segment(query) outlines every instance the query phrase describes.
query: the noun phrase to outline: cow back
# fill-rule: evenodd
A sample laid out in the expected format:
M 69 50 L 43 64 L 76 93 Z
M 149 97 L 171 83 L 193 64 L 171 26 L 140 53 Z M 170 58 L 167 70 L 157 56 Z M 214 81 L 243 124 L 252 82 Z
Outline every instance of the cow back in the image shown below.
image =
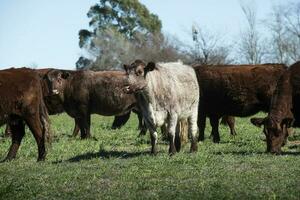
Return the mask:
M 285 65 L 275 64 L 266 64 L 264 65 L 251 65 L 235 66 L 229 65 L 225 67 L 223 65 L 218 67 L 208 66 L 195 66 L 195 68 L 201 90 L 201 99 L 204 104 L 205 111 L 210 114 L 241 116 L 248 116 L 256 113 L 259 111 L 263 111 L 267 112 L 269 109 L 272 95 L 275 89 L 277 81 L 282 74 L 286 69 Z

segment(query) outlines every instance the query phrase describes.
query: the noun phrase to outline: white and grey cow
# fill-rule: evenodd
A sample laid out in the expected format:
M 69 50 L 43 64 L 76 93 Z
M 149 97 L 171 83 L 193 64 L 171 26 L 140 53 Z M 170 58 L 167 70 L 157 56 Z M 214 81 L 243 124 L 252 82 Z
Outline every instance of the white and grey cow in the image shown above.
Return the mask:
M 151 153 L 156 154 L 157 152 L 156 146 L 157 140 L 157 128 L 161 126 L 167 126 L 169 137 L 170 146 L 169 147 L 169 152 L 171 155 L 180 150 L 180 142 L 178 146 L 179 135 L 176 131 L 176 124 L 182 119 L 188 119 L 189 133 L 191 137 L 191 152 L 197 151 L 197 141 L 196 137 L 197 129 L 197 121 L 199 97 L 199 87 L 194 69 L 191 67 L 178 62 L 168 63 L 156 63 L 151 62 L 146 65 L 142 60 L 137 60 L 130 65 L 123 65 L 127 73 L 128 85 L 125 89 L 128 93 L 133 93 L 135 94 L 146 124 L 150 131 L 152 148 Z

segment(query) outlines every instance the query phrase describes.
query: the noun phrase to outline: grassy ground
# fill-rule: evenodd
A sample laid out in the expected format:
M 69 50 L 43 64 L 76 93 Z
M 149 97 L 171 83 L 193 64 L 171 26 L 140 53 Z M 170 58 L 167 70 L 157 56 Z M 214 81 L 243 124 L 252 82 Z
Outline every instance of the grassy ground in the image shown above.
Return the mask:
M 221 144 L 214 144 L 207 138 L 204 143 L 199 143 L 199 153 L 192 154 L 188 153 L 190 144 L 186 144 L 181 152 L 170 158 L 167 154 L 168 146 L 160 140 L 158 156 L 149 155 L 150 146 L 149 141 L 149 134 L 141 138 L 137 138 L 137 119 L 133 115 L 129 122 L 122 128 L 118 130 L 110 130 L 112 118 L 93 116 L 92 127 L 92 133 L 96 139 L 83 141 L 69 137 L 73 127 L 73 122 L 67 115 L 51 116 L 53 130 L 55 134 L 54 142 L 49 150 L 46 162 L 36 163 L 37 148 L 32 135 L 28 131 L 15 161 L 0 164 L 0 199 L 235 199 L 239 198 L 246 199 L 300 199 L 300 147 L 290 144 L 282 150 L 286 153 L 281 156 L 276 156 L 265 154 L 265 144 L 262 140 L 261 130 L 251 125 L 248 118 L 237 119 L 237 130 L 238 134 L 237 138 L 232 138 L 227 127 L 221 126 Z M 0 142 L 0 159 L 4 158 L 10 144 L 10 140 L 2 138 Z M 208 128 L 205 134 L 208 138 L 210 129 Z M 300 137 L 296 135 L 291 140 L 296 140 Z

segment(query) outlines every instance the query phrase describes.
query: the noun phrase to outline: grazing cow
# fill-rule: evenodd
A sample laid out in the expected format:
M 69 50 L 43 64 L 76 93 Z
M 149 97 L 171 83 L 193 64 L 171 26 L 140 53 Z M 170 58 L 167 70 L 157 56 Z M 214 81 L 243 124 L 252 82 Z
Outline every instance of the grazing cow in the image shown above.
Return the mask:
M 144 119 L 151 136 L 152 154 L 156 154 L 157 133 L 156 129 L 160 126 L 167 125 L 170 145 L 169 148 L 169 154 L 171 155 L 180 150 L 180 138 L 176 126 L 180 119 L 188 119 L 189 129 L 189 133 L 191 136 L 191 152 L 197 151 L 197 141 L 196 137 L 197 127 L 197 120 L 199 96 L 199 87 L 195 73 L 192 67 L 184 65 L 181 63 L 160 63 L 156 64 L 151 62 L 146 65 L 143 61 L 137 60 L 130 65 L 124 65 L 127 74 L 128 82 L 128 86 L 124 89 L 129 93 L 134 93 L 136 97 Z
M 267 148 L 267 152 L 278 154 L 282 153 L 281 152 L 281 148 L 285 143 L 290 131 L 289 127 L 300 127 L 300 64 L 300 60 L 294 64 L 290 66 L 288 70 L 283 74 L 278 82 L 276 89 L 272 98 L 272 102 L 270 108 L 268 116 L 265 118 L 252 118 L 251 121 L 254 125 L 259 126 L 264 125 L 264 132 L 266 136 Z
M 134 95 L 125 93 L 123 90 L 125 84 L 126 78 L 125 72 L 117 71 L 102 71 L 96 72 L 88 70 L 84 71 L 52 70 L 51 70 L 45 76 L 50 92 L 58 97 L 68 115 L 74 118 L 77 125 L 79 125 L 81 133 L 81 138 L 84 139 L 90 137 L 90 115 L 94 113 L 106 116 L 118 115 L 117 116 L 128 114 L 132 109 L 136 107 L 136 101 Z
M 7 123 L 10 125 L 12 142 L 8 153 L 5 160 L 10 160 L 15 158 L 25 132 L 24 122 L 26 123 L 34 136 L 38 147 L 38 161 L 44 160 L 46 155 L 45 145 L 45 141 L 49 136 L 49 126 L 47 110 L 43 100 L 41 80 L 35 70 L 25 68 L 17 69 L 13 69 L 1 70 L 0 73 L 0 125 Z
M 207 115 L 210 119 L 212 129 L 213 141 L 217 143 L 220 141 L 218 126 L 219 126 L 219 118 L 225 115 L 244 117 L 252 115 L 260 111 L 267 112 L 269 109 L 271 98 L 276 86 L 277 81 L 281 75 L 286 70 L 286 66 L 281 64 L 265 64 L 261 65 L 247 65 L 219 67 L 207 66 L 194 66 L 198 78 L 201 94 L 199 106 L 198 127 L 199 125 L 199 140 L 204 141 L 205 119 Z

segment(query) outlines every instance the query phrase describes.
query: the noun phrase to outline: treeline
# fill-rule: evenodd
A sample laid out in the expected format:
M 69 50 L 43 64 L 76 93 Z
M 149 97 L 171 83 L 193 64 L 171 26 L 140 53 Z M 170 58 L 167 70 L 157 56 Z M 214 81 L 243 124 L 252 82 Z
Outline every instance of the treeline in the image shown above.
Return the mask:
M 245 17 L 245 25 L 238 38 L 229 42 L 223 38 L 222 34 L 214 33 L 196 25 L 192 27 L 191 37 L 194 43 L 190 45 L 185 44 L 177 38 L 162 33 L 162 25 L 158 16 L 152 13 L 142 4 L 137 0 L 100 0 L 97 4 L 91 7 L 87 15 L 90 19 L 89 30 L 85 29 L 79 31 L 79 44 L 80 48 L 84 49 L 84 55 L 79 58 L 76 64 L 77 69 L 87 68 L 95 70 L 114 69 L 121 68 L 123 63 L 128 63 L 137 58 L 142 58 L 146 61 L 154 60 L 167 62 L 181 60 L 186 63 L 214 64 L 243 63 L 257 64 L 262 63 L 281 63 L 290 64 L 300 59 L 300 2 L 291 4 L 286 4 L 273 6 L 272 13 L 265 19 L 258 19 L 255 5 L 245 4 L 241 3 L 241 8 Z

